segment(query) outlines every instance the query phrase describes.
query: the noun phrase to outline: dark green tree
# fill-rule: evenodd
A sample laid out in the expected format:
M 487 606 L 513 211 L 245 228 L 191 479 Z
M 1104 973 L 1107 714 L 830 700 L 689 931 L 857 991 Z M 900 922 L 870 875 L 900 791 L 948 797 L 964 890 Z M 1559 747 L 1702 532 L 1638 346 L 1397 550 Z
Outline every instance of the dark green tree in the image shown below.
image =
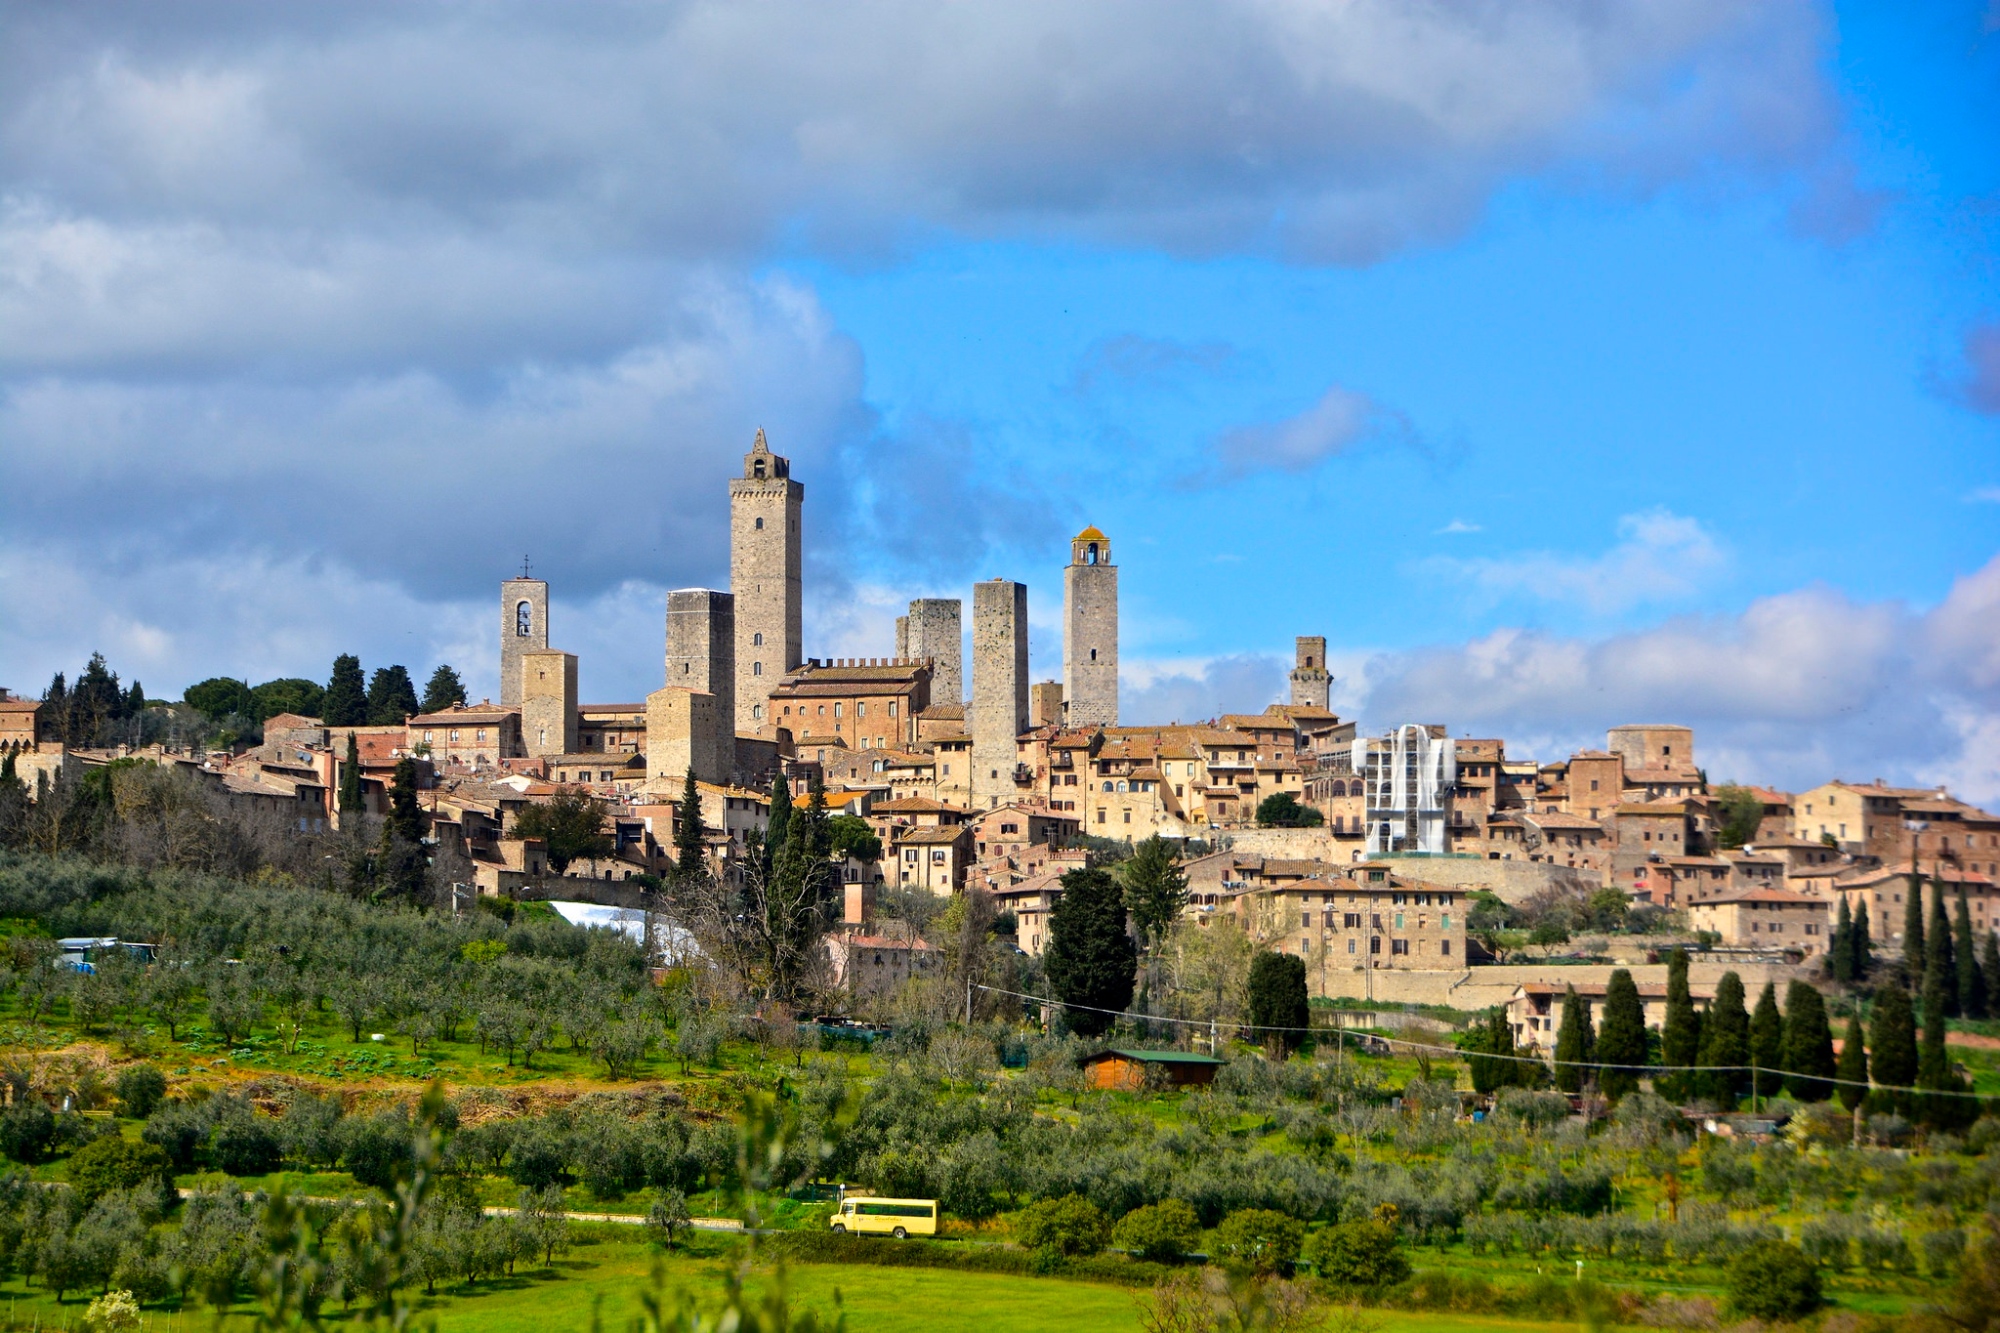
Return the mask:
M 881 840 L 864 818 L 855 815 L 842 814 L 831 816 L 828 822 L 832 849 L 836 861 L 850 857 L 870 864 L 879 860 L 883 850 Z
M 1564 1092 L 1577 1093 L 1583 1090 L 1589 1075 L 1588 1065 L 1595 1053 L 1596 1039 L 1588 1004 L 1578 996 L 1573 986 L 1568 986 L 1566 990 L 1554 1054 L 1556 1086 Z
M 137 716 L 145 710 L 148 705 L 143 686 L 136 679 L 127 692 L 125 705 L 127 716 Z
M 1724 784 L 1714 789 L 1717 806 L 1718 840 L 1724 849 L 1740 848 L 1754 841 L 1764 814 L 1763 802 L 1752 789 L 1736 784 Z
M 1839 1081 L 1837 1095 L 1842 1105 L 1851 1113 L 1857 1110 L 1869 1094 L 1869 1072 L 1866 1046 L 1867 1038 L 1858 1006 L 1850 1016 L 1844 1037 L 1836 1071 Z
M 449 664 L 441 664 L 434 671 L 427 683 L 421 703 L 421 712 L 429 714 L 442 711 L 455 705 L 462 706 L 466 703 L 466 689 L 458 674 Z
M 1855 914 L 1850 952 L 1856 980 L 1864 980 L 1873 967 L 1873 948 L 1870 917 L 1867 901 L 1863 897 Z
M 336 656 L 329 682 L 322 700 L 322 722 L 331 727 L 359 726 L 367 723 L 368 705 L 362 668 L 359 658 L 349 653 Z
M 539 838 L 545 841 L 549 865 L 561 875 L 573 861 L 609 856 L 613 850 L 612 839 L 606 830 L 607 810 L 603 803 L 581 791 L 563 790 L 546 802 L 530 805 L 515 819 L 514 834 L 521 839 Z
M 1956 996 L 1960 1014 L 1967 1019 L 1980 1020 L 1987 1016 L 1987 981 L 1980 967 L 1965 890 L 1961 882 L 1956 904 L 1953 935 L 1956 972 Z
M 691 768 L 685 776 L 682 797 L 675 821 L 676 874 L 685 883 L 691 883 L 706 873 L 705 833 L 702 818 L 700 796 L 694 772 Z
M 1853 922 L 1847 898 L 1843 895 L 1839 902 L 1835 926 L 1829 950 L 1829 963 L 1834 979 L 1842 983 L 1851 983 L 1855 976 L 1853 952 Z
M 1534 1067 L 1518 1058 L 1511 1025 L 1502 1006 L 1492 1006 L 1483 1017 L 1474 1019 L 1458 1043 L 1460 1049 L 1466 1053 L 1468 1070 L 1475 1092 L 1487 1096 L 1505 1087 L 1533 1084 Z
M 1737 1314 L 1753 1319 L 1789 1322 L 1803 1318 L 1825 1305 L 1818 1265 L 1796 1245 L 1776 1240 L 1760 1240 L 1750 1245 L 1730 1261 L 1727 1271 L 1727 1289 L 1730 1308 Z
M 1733 1110 L 1749 1082 L 1745 1067 L 1749 1062 L 1751 1019 L 1745 1003 L 1745 992 L 1739 975 L 1731 970 L 1720 977 L 1703 1026 L 1703 1038 L 1700 1062 L 1703 1068 L 1697 1094 L 1726 1111 Z
M 1985 980 L 1988 994 L 1988 1015 L 2000 1010 L 2000 931 L 1990 930 L 1984 944 L 1982 960 L 1982 976 Z
M 1776 1095 L 1783 1083 L 1784 1053 L 1784 1026 L 1773 983 L 1766 983 L 1751 1017 L 1749 1036 L 1750 1063 L 1753 1067 L 1752 1089 L 1754 1096 L 1766 1098 Z
M 1317 827 L 1323 824 L 1324 818 L 1320 810 L 1300 804 L 1292 793 L 1281 792 L 1265 798 L 1258 805 L 1256 811 L 1257 824 L 1261 827 Z
M 1927 964 L 1925 941 L 1922 881 L 1913 861 L 1907 884 L 1903 953 L 1905 969 L 1914 984 L 1920 985 Z
M 1143 946 L 1157 946 L 1182 914 L 1187 904 L 1187 878 L 1178 865 L 1178 851 L 1156 835 L 1139 842 L 1132 857 L 1117 867 L 1123 885 L 1127 910 Z
M 1954 1085 L 1947 1046 L 1950 989 L 1941 966 L 1927 966 L 1921 999 L 1923 1024 L 1919 1052 L 1917 1085 L 1928 1090 L 1948 1089 Z M 1930 961 L 1935 962 L 1936 949 L 1930 953 Z
M 98 743 L 107 724 L 127 717 L 127 701 L 116 674 L 109 670 L 101 653 L 93 653 L 87 666 L 71 686 L 68 701 L 69 715 L 68 730 L 71 744 L 82 745 Z
M 211 720 L 217 720 L 235 714 L 253 716 L 254 702 L 251 690 L 243 681 L 225 677 L 208 678 L 184 690 L 183 701 Z
M 1871 1042 L 1873 1082 L 1884 1087 L 1907 1088 L 1916 1084 L 1919 1064 L 1915 1018 L 1909 994 L 1899 985 L 1885 985 L 1877 993 L 1873 1006 Z M 1898 1105 L 1908 1106 L 1907 1094 L 1897 1093 Z
M 280 714 L 293 714 L 306 717 L 320 717 L 326 691 L 316 682 L 299 678 L 280 678 L 257 685 L 251 691 L 251 716 L 260 723 Z
M 366 697 L 367 724 L 373 726 L 399 725 L 418 712 L 418 702 L 413 683 L 406 668 L 399 664 L 375 670 L 370 680 Z
M 1691 1070 L 1698 1065 L 1701 1045 L 1701 1018 L 1694 1005 L 1688 979 L 1689 961 L 1685 950 L 1675 948 L 1668 957 L 1667 1001 L 1660 1042 L 1661 1064 L 1670 1068 L 1679 1067 L 1683 1072 L 1663 1073 L 1655 1079 L 1656 1090 L 1669 1100 L 1686 1101 L 1695 1095 L 1697 1079 Z
M 1110 873 L 1099 866 L 1068 871 L 1061 878 L 1062 893 L 1050 913 L 1044 967 L 1054 998 L 1066 1006 L 1065 1019 L 1071 1029 L 1087 1038 L 1103 1034 L 1130 1003 L 1134 992 L 1137 954 L 1128 931 L 1122 890 Z
M 1612 973 L 1608 982 L 1594 1058 L 1599 1062 L 1599 1086 L 1607 1098 L 1615 1101 L 1640 1087 L 1640 1076 L 1637 1067 L 1647 1064 L 1648 1045 L 1642 1002 L 1630 971 L 1621 967 Z
M 42 696 L 43 707 L 38 722 L 38 740 L 69 742 L 69 695 L 64 673 L 57 672 Z
M 391 836 L 413 844 L 422 842 L 429 824 L 420 806 L 417 783 L 418 775 L 415 759 L 406 754 L 396 763 L 389 792 L 389 809 L 387 817 L 387 831 Z
M 1309 999 L 1304 961 L 1298 956 L 1262 950 L 1253 958 L 1248 980 L 1249 1021 L 1262 1044 L 1282 1059 L 1303 1044 L 1310 1022 Z
M 1830 1026 L 1823 998 L 1817 989 L 1804 981 L 1794 980 L 1789 983 L 1784 1014 L 1784 1064 L 1787 1088 L 1795 1099 L 1804 1102 L 1819 1102 L 1827 1099 L 1833 1088 L 1828 1081 L 1836 1072 Z
M 774 779 L 771 794 L 770 811 L 765 831 L 762 854 L 765 874 L 769 875 L 776 856 L 788 839 L 792 808 L 791 796 L 788 779 L 782 776 Z
M 1953 944 L 1950 918 L 1945 903 L 1943 883 L 1934 878 L 1932 882 L 1932 904 L 1926 936 L 1925 972 L 1922 977 L 1927 997 L 1933 972 L 1937 974 L 1944 999 L 1945 1017 L 1959 1017 L 1958 969 Z
M 356 736 L 350 732 L 347 737 L 345 756 L 340 766 L 338 782 L 338 809 L 343 819 L 363 814 L 364 806 L 361 764 Z

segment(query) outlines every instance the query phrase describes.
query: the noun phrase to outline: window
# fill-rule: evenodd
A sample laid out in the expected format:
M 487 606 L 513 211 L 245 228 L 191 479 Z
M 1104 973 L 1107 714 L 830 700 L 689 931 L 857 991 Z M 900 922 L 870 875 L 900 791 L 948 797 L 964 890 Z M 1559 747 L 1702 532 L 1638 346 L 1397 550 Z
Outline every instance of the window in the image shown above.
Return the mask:
M 764 527 L 764 519 L 760 516 L 754 519 L 754 530 L 762 530 Z M 760 477 L 762 474 L 761 464 L 757 471 Z
M 1391 956 L 1405 956 L 1409 954 L 1409 940 L 1398 938 L 1392 940 Z
M 1090 651 L 1089 661 L 1096 662 L 1098 655 L 1098 650 L 1093 647 Z
M 834 717 L 839 718 L 843 716 L 843 704 L 837 701 L 833 706 L 833 713 Z
M 762 666 L 761 662 L 753 662 L 753 676 L 761 677 L 762 673 Z
M 486 740 L 486 732 L 483 728 L 476 731 L 476 741 L 483 744 Z
M 896 700 L 890 700 L 887 705 L 887 716 L 893 719 L 898 716 Z
M 1303 928 L 1310 928 L 1312 921 L 1311 919 L 1312 915 L 1309 911 L 1301 913 L 1301 924 Z
M 1440 941 L 1439 950 L 1440 954 L 1447 957 L 1451 955 L 1451 941 L 1448 939 Z
M 763 637 L 761 632 L 753 633 L 753 646 L 763 646 Z
M 516 613 L 516 634 L 520 637 L 532 637 L 533 610 L 532 604 L 525 600 L 518 603 L 515 609 Z
M 865 702 L 858 702 L 856 709 L 856 717 L 866 717 L 866 706 Z
M 753 705 L 752 711 L 753 719 L 762 720 L 764 715 L 764 708 L 762 704 Z
M 1356 954 L 1358 941 L 1355 937 L 1349 937 L 1347 941 L 1347 952 L 1350 954 Z

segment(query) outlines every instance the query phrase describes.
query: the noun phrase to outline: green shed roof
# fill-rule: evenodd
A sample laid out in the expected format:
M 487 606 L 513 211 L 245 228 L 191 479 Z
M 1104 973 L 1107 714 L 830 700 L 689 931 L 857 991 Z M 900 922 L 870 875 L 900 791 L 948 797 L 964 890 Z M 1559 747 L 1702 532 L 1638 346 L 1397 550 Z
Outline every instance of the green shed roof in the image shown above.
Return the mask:
M 1112 1048 L 1084 1058 L 1088 1061 L 1114 1055 L 1146 1063 L 1170 1063 L 1220 1065 L 1226 1062 L 1216 1057 L 1172 1050 L 1150 1050 L 1119 1048 Z

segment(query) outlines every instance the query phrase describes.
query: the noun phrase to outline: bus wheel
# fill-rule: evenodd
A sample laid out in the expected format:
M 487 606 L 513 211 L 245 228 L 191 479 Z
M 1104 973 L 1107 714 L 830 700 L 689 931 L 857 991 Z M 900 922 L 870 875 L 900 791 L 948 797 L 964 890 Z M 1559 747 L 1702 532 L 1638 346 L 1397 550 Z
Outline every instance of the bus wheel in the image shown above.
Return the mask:
M 834 1234 L 841 1235 L 846 1234 L 846 1227 L 841 1223 L 834 1223 L 831 1229 Z
M 907 1239 L 907 1229 L 901 1226 L 896 1226 L 893 1231 L 894 1238 L 900 1240 Z

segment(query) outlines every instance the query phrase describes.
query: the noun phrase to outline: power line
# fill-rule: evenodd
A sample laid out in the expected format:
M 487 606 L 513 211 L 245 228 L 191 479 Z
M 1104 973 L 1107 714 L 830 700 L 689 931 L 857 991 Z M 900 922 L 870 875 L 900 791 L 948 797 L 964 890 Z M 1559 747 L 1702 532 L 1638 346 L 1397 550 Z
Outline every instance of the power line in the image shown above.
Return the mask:
M 1440 1053 L 1459 1058 L 1509 1061 L 1543 1067 L 1610 1070 L 1650 1074 L 1735 1072 L 1753 1074 L 1783 1074 L 1791 1072 L 1754 1065 L 1731 1065 L 1683 1066 L 1618 1064 L 1595 1061 L 1551 1061 L 1529 1055 L 1487 1053 L 1370 1034 L 1374 1040 L 1415 1050 Z M 1108 1015 L 1142 1022 L 1178 1024 L 1208 1028 L 1220 1020 L 1198 1020 L 1136 1013 L 1077 1004 L 979 984 L 978 989 L 1061 1008 Z M 1897 1093 L 1982 1099 L 1978 1092 L 1889 1085 L 1817 1075 L 1795 1075 L 1819 1083 Z M 1253 1032 L 1288 1033 L 1302 1031 L 1296 1027 L 1231 1023 L 1232 1028 Z M 1333 1028 L 1337 1045 L 1344 1040 L 1344 1028 Z

